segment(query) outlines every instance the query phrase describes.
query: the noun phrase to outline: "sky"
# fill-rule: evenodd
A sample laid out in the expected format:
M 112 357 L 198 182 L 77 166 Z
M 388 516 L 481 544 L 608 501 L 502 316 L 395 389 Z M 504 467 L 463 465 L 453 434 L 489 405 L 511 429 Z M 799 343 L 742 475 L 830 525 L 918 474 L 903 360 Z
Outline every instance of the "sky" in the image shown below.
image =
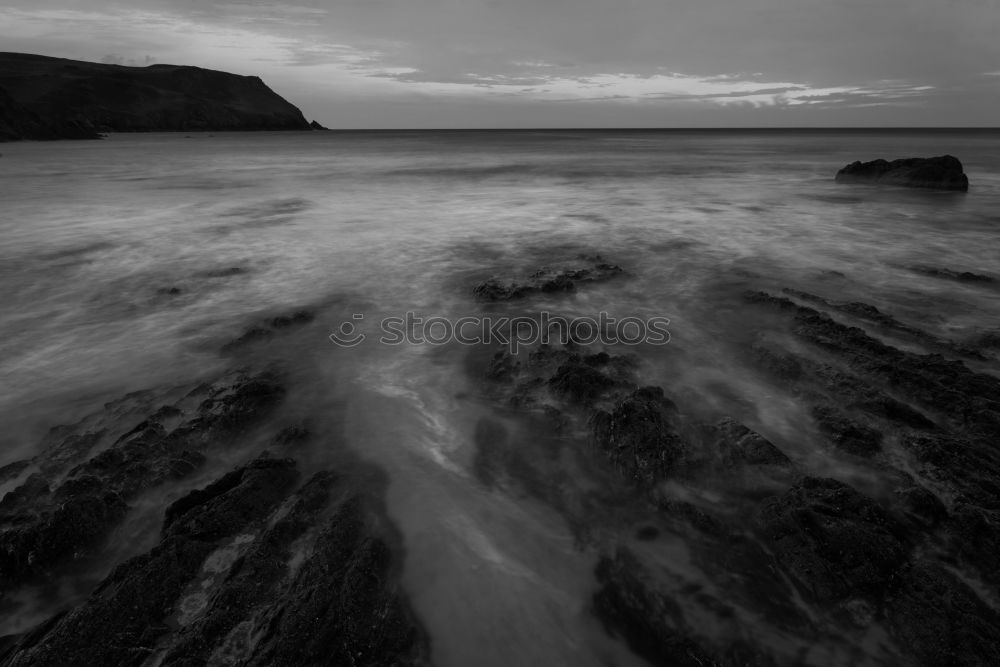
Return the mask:
M 136 0 L 120 4 L 97 0 L 5 0 L 0 10 L 0 50 L 142 66 L 153 63 L 185 64 L 257 76 L 311 118 L 333 128 L 654 127 L 998 126 L 1000 120 L 1000 0 L 347 0 L 286 2 L 165 0 Z

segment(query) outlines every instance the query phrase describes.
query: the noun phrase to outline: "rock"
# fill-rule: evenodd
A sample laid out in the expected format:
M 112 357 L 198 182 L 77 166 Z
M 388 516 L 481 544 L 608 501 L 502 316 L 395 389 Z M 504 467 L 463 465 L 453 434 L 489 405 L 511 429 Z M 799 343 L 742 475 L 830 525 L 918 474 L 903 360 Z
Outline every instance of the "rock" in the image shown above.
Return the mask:
M 244 332 L 241 336 L 226 343 L 220 350 L 224 353 L 234 353 L 246 347 L 273 339 L 275 335 L 283 330 L 308 324 L 315 319 L 315 312 L 310 309 L 299 309 L 289 313 L 276 316 L 262 320 Z
M 560 268 L 542 269 L 534 273 L 526 279 L 508 281 L 492 278 L 481 283 L 472 290 L 478 300 L 490 302 L 516 300 L 536 293 L 556 293 L 573 291 L 580 284 L 607 280 L 623 273 L 621 267 L 608 263 L 600 255 L 581 258 L 591 263 L 584 267 L 573 266 Z
M 906 267 L 913 272 L 932 277 L 956 281 L 966 283 L 992 283 L 997 282 L 995 278 L 991 276 L 965 271 L 957 271 L 947 268 L 922 265 Z
M 292 461 L 261 458 L 240 471 L 240 482 L 225 492 L 205 499 L 206 503 L 192 504 L 164 535 L 162 543 L 148 554 L 134 558 L 117 567 L 82 606 L 70 612 L 31 645 L 19 646 L 8 665 L 108 664 L 139 664 L 149 657 L 158 638 L 169 630 L 165 621 L 184 589 L 200 570 L 203 562 L 219 545 L 220 541 L 248 529 L 250 524 L 266 517 L 288 494 L 297 477 Z
M 988 374 L 971 371 L 963 362 L 946 358 L 939 354 L 918 354 L 887 345 L 859 328 L 847 326 L 814 309 L 797 305 L 789 299 L 752 291 L 744 296 L 751 302 L 771 305 L 794 315 L 793 333 L 798 337 L 838 357 L 852 369 L 870 378 L 861 384 L 871 387 L 873 381 L 885 384 L 889 389 L 933 410 L 946 414 L 953 427 L 980 437 L 1000 437 L 1000 379 Z M 883 406 L 903 414 L 908 413 L 907 419 L 921 420 L 932 426 L 932 422 L 895 400 L 895 407 Z
M 230 277 L 247 273 L 246 270 L 240 267 L 229 267 L 224 269 L 213 270 L 207 271 L 201 274 L 205 277 L 210 278 L 221 278 Z
M 246 664 L 257 667 L 327 664 L 360 665 L 428 665 L 429 641 L 405 600 L 398 581 L 401 564 L 395 560 L 389 545 L 378 533 L 378 524 L 387 522 L 382 511 L 373 511 L 361 496 L 351 496 L 342 502 L 315 541 L 311 557 L 301 566 L 280 605 L 258 629 L 266 633 Z
M 835 407 L 828 405 L 818 405 L 811 408 L 811 413 L 822 433 L 839 449 L 855 456 L 870 457 L 882 451 L 881 443 L 883 437 L 882 432 L 864 425 L 850 418 L 843 412 Z
M 398 544 L 378 499 L 354 491 L 343 475 L 320 471 L 293 494 L 299 476 L 293 461 L 264 455 L 172 505 L 158 546 L 116 568 L 80 606 L 26 634 L 7 651 L 5 665 L 139 665 L 147 662 L 160 665 L 232 664 L 289 666 L 310 664 L 427 665 L 428 641 L 398 587 L 400 565 L 391 545 Z
M 15 461 L 0 467 L 0 483 L 2 483 L 15 479 L 26 469 L 31 465 L 31 461 L 26 459 Z
M 310 126 L 297 108 L 270 90 L 258 77 L 237 75 L 195 67 L 160 64 L 138 67 L 76 61 L 22 53 L 2 53 L 0 57 L 0 85 L 22 112 L 17 123 L 7 123 L 12 130 L 4 131 L 3 116 L 13 108 L 0 98 L 0 132 L 17 139 L 94 138 L 98 132 L 255 130 L 309 130 Z
M 901 446 L 913 456 L 921 467 L 919 472 L 925 477 L 937 483 L 945 485 L 960 502 L 973 504 L 991 510 L 1000 510 L 1000 455 L 993 440 L 938 432 L 905 434 L 900 440 Z
M 948 518 L 947 508 L 937 495 L 920 484 L 908 473 L 896 470 L 891 470 L 888 475 L 892 488 L 892 492 L 897 501 L 896 507 L 904 517 L 908 519 L 913 526 L 919 530 L 927 530 L 938 526 Z
M 282 315 L 275 317 L 270 320 L 270 326 L 275 329 L 279 329 L 309 323 L 315 318 L 315 313 L 310 310 L 299 310 L 287 315 Z
M 731 465 L 742 463 L 754 465 L 770 465 L 787 466 L 792 463 L 785 454 L 764 437 L 740 423 L 730 418 L 725 418 L 715 425 L 714 430 L 716 437 L 716 446 L 724 463 Z
M 284 388 L 277 376 L 267 373 L 251 376 L 239 373 L 225 377 L 202 390 L 207 397 L 197 403 L 202 394 L 197 390 L 180 403 L 185 409 L 160 408 L 94 455 L 67 470 L 78 456 L 86 456 L 101 438 L 98 434 L 71 435 L 36 461 L 45 474 L 35 473 L 0 501 L 0 591 L 6 590 L 67 561 L 82 558 L 100 545 L 113 527 L 120 523 L 129 509 L 128 503 L 158 485 L 187 476 L 204 464 L 204 451 L 224 446 L 267 417 L 284 398 Z M 71 445 L 78 448 L 71 456 L 66 449 Z
M 685 448 L 674 424 L 677 414 L 677 407 L 665 397 L 660 387 L 643 387 L 619 401 L 611 412 L 598 411 L 593 418 L 593 430 L 596 446 L 623 476 L 641 488 L 648 488 L 668 478 L 682 464 L 685 454 Z
M 565 396 L 575 403 L 588 404 L 599 398 L 617 385 L 617 381 L 578 358 L 560 366 L 554 375 L 547 381 L 551 389 L 556 395 Z
M 741 642 L 734 642 L 720 651 L 710 650 L 696 635 L 686 618 L 680 605 L 655 587 L 647 570 L 628 549 L 619 549 L 614 557 L 603 556 L 594 571 L 600 587 L 593 599 L 594 612 L 608 633 L 622 638 L 632 651 L 653 665 L 677 667 L 740 667 L 751 665 L 763 667 L 775 664 L 770 657 Z
M 946 569 L 935 565 L 921 563 L 916 565 L 901 578 L 901 583 L 888 602 L 886 616 L 889 633 L 903 652 L 923 666 L 955 665 L 985 667 L 995 664 L 996 656 L 1000 654 L 1000 616 L 977 596 L 967 585 Z
M 1000 511 L 984 509 L 965 503 L 961 503 L 955 507 L 949 520 L 944 527 L 949 543 L 949 556 L 959 563 L 977 574 L 979 578 L 990 585 L 994 593 L 1000 591 L 1000 563 L 997 558 L 1000 548 Z
M 329 128 L 327 128 L 322 125 L 315 120 L 313 120 L 308 124 L 312 130 L 321 131 L 329 131 Z
M 924 331 L 901 322 L 891 315 L 882 312 L 873 305 L 861 302 L 832 302 L 816 295 L 787 288 L 781 291 L 798 299 L 817 304 L 828 309 L 847 314 L 863 321 L 872 323 L 883 331 L 902 338 L 916 341 L 930 348 L 980 360 L 986 360 L 985 356 L 974 348 L 937 337 Z
M 811 598 L 821 601 L 831 601 L 858 598 L 881 598 L 894 581 L 898 570 L 906 560 L 907 550 L 901 538 L 904 529 L 879 506 L 847 485 L 835 480 L 807 477 L 783 494 L 763 502 L 757 515 L 757 526 L 770 545 L 778 563 Z
M 849 164 L 837 172 L 835 179 L 837 183 L 876 183 L 921 188 L 927 188 L 964 191 L 968 191 L 968 179 L 959 160 L 949 154 L 939 157 L 898 159 L 891 162 L 881 159 L 863 163 L 859 161 Z

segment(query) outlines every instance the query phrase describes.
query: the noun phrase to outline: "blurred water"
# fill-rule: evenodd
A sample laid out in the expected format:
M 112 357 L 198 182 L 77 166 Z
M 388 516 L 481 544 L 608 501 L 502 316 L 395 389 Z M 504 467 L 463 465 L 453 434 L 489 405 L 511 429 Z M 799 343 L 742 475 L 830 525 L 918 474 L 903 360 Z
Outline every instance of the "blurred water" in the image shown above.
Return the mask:
M 347 443 L 390 473 L 389 509 L 407 541 L 407 585 L 434 637 L 439 664 L 595 664 L 628 659 L 596 628 L 585 607 L 595 555 L 578 550 L 561 519 L 542 505 L 485 491 L 469 473 L 474 425 L 486 408 L 462 397 L 473 392 L 462 347 L 336 347 L 324 336 L 353 314 L 364 313 L 366 325 L 407 311 L 457 317 L 478 312 L 469 290 L 476 280 L 497 273 L 526 274 L 549 262 L 597 252 L 628 269 L 630 278 L 536 305 L 572 315 L 669 316 L 672 343 L 642 352 L 644 380 L 661 385 L 693 414 L 730 414 L 755 427 L 818 473 L 843 465 L 816 448 L 794 401 L 759 378 L 740 357 L 737 343 L 769 331 L 769 321 L 741 308 L 738 296 L 745 287 L 794 287 L 833 298 L 863 300 L 933 333 L 957 339 L 1000 326 L 1000 292 L 924 276 L 900 268 L 920 264 L 996 274 L 1000 266 L 1000 133 L 992 132 L 519 132 L 282 133 L 194 135 L 114 135 L 101 142 L 20 143 L 4 146 L 0 164 L 0 421 L 0 465 L 29 455 L 48 426 L 71 422 L 127 391 L 187 380 L 226 366 L 217 348 L 243 331 L 256 313 L 316 305 L 322 325 L 279 352 L 301 371 L 300 410 L 316 416 L 335 404 L 345 406 Z M 852 160 L 946 154 L 958 155 L 971 179 L 969 194 L 842 186 L 831 180 L 837 169 Z

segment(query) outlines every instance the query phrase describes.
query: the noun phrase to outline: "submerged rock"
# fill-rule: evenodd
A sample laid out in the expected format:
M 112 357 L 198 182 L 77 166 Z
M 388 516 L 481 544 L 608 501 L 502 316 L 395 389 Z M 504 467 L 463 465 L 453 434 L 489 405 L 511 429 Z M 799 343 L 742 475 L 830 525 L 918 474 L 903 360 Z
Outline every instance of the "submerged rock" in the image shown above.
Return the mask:
M 378 501 L 354 492 L 342 476 L 320 472 L 293 494 L 299 476 L 293 461 L 264 455 L 176 502 L 168 511 L 159 545 L 117 567 L 82 605 L 29 633 L 7 650 L 6 665 L 136 665 L 150 662 L 160 665 L 222 664 L 271 665 L 339 664 L 353 665 L 426 664 L 427 636 L 414 618 L 398 587 L 399 564 L 384 534 L 387 521 Z
M 996 658 L 1000 653 L 1000 615 L 982 600 L 960 579 L 943 567 L 922 563 L 916 565 L 903 576 L 900 585 L 888 601 L 886 613 L 889 633 L 900 648 L 921 666 L 957 665 L 983 667 L 995 664 Z
M 801 589 L 817 600 L 828 601 L 859 597 L 880 597 L 885 593 L 907 557 L 907 549 L 900 538 L 904 529 L 878 505 L 846 484 L 835 480 L 807 477 L 783 494 L 765 501 L 760 508 L 757 519 L 758 528 L 771 545 L 775 558 Z
M 590 264 L 583 267 L 576 266 L 564 268 L 540 269 L 526 279 L 508 281 L 492 278 L 481 283 L 472 290 L 478 300 L 490 302 L 516 300 L 533 294 L 565 292 L 573 291 L 580 284 L 607 280 L 623 273 L 622 268 L 607 262 L 600 255 L 582 258 Z
M 841 183 L 875 183 L 920 188 L 927 188 L 964 191 L 968 191 L 968 179 L 959 160 L 949 154 L 941 157 L 896 159 L 891 162 L 881 159 L 863 163 L 859 161 L 849 164 L 837 172 L 835 180 Z
M 790 459 L 779 449 L 767 439 L 744 425 L 730 418 L 725 418 L 715 425 L 716 445 L 724 463 L 731 465 L 739 463 L 745 463 L 753 465 L 770 465 L 787 466 L 791 464 Z
M 675 426 L 677 407 L 663 393 L 660 387 L 645 387 L 635 391 L 617 403 L 611 413 L 600 411 L 594 417 L 594 436 L 597 447 L 622 475 L 639 487 L 648 488 L 666 479 L 683 463 L 685 448 Z
M 883 436 L 880 431 L 855 421 L 836 407 L 828 405 L 817 405 L 812 408 L 811 413 L 822 433 L 839 449 L 853 455 L 870 458 L 882 450 L 881 444 Z
M 965 271 L 957 271 L 949 268 L 928 266 L 924 265 L 906 267 L 913 272 L 932 277 L 956 281 L 966 283 L 992 283 L 997 282 L 995 278 L 991 276 Z
M 203 464 L 208 449 L 225 446 L 270 415 L 284 397 L 285 389 L 279 378 L 266 372 L 253 376 L 238 373 L 193 391 L 173 406 L 164 406 L 146 413 L 146 418 L 104 447 L 104 433 L 69 434 L 34 460 L 42 472 L 33 474 L 0 501 L 0 592 L 68 561 L 82 558 L 98 547 L 130 509 L 129 503 L 153 487 L 188 476 Z M 112 413 L 117 406 L 110 403 L 105 413 Z
M 315 311 L 303 308 L 284 314 L 264 319 L 244 332 L 241 336 L 226 343 L 221 350 L 224 354 L 235 352 L 245 347 L 270 340 L 282 331 L 294 327 L 302 326 L 311 322 L 315 319 Z
M 635 555 L 626 549 L 620 549 L 613 557 L 603 556 L 594 571 L 600 587 L 593 599 L 593 611 L 610 635 L 621 637 L 636 654 L 657 666 L 684 667 L 741 667 L 747 665 L 766 667 L 775 664 L 771 657 L 743 642 L 733 642 L 721 650 L 710 650 L 704 641 L 697 637 L 680 604 L 656 588 L 649 573 Z

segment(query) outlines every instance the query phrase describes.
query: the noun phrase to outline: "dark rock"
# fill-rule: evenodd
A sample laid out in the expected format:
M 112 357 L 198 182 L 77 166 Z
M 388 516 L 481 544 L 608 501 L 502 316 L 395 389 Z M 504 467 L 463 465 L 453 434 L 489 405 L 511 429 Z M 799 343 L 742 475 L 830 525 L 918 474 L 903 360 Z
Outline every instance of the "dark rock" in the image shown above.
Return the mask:
M 261 321 L 256 325 L 252 327 L 239 337 L 225 344 L 222 348 L 222 353 L 230 353 L 238 351 L 245 347 L 273 339 L 277 333 L 290 328 L 302 326 L 311 322 L 315 319 L 315 311 L 308 309 L 300 309 L 290 313 L 275 316 Z
M 869 457 L 873 456 L 881 451 L 882 433 L 851 419 L 843 412 L 833 406 L 825 405 L 819 405 L 812 408 L 811 413 L 822 433 L 839 449 L 856 456 Z
M 520 365 L 515 356 L 504 350 L 500 350 L 492 358 L 487 369 L 486 374 L 487 378 L 495 381 L 510 382 L 515 378 L 520 367 Z
M 26 460 L 15 461 L 0 467 L 0 484 L 16 478 L 26 469 L 31 465 L 31 461 L 26 459 Z
M 287 315 L 282 315 L 275 317 L 270 320 L 270 327 L 277 329 L 286 328 L 292 326 L 304 324 L 311 322 L 315 317 L 314 311 L 306 310 L 299 310 Z
M 1000 510 L 1000 455 L 993 440 L 941 433 L 907 434 L 900 439 L 901 446 L 914 456 L 921 465 L 921 474 L 930 479 L 947 485 L 960 501 L 972 503 L 993 510 Z
M 685 448 L 674 424 L 677 414 L 676 406 L 665 397 L 660 387 L 645 387 L 637 390 L 617 403 L 611 413 L 600 411 L 593 418 L 593 429 L 596 445 L 620 473 L 637 486 L 647 488 L 668 478 L 683 463 Z
M 223 346 L 222 351 L 227 352 L 253 344 L 269 340 L 274 337 L 275 332 L 271 330 L 258 327 L 254 327 L 249 329 L 239 337 L 229 342 Z
M 896 471 L 893 475 L 893 486 L 892 491 L 897 501 L 896 507 L 919 529 L 925 529 L 932 528 L 940 524 L 948 518 L 948 512 L 946 506 L 934 493 L 918 483 L 912 476 L 901 471 Z
M 203 274 L 205 277 L 212 278 L 220 278 L 229 277 L 246 273 L 246 270 L 240 267 L 229 267 L 229 268 L 210 271 Z
M 29 54 L 3 53 L 0 57 L 0 84 L 19 107 L 28 111 L 39 121 L 40 129 L 29 123 L 15 126 L 16 138 L 77 138 L 83 130 L 91 138 L 98 132 L 256 130 L 309 130 L 310 126 L 297 108 L 270 90 L 258 77 L 237 75 L 194 67 L 159 64 L 146 67 L 129 67 L 69 60 Z
M 890 346 L 870 336 L 859 328 L 847 326 L 814 309 L 798 305 L 788 299 L 763 293 L 747 293 L 746 298 L 751 302 L 768 304 L 794 314 L 793 334 L 839 357 L 852 368 L 887 386 L 893 391 L 909 397 L 917 403 L 946 414 L 955 427 L 985 436 L 994 437 L 1000 435 L 1000 379 L 984 373 L 973 372 L 960 361 L 948 359 L 939 354 L 921 355 Z
M 997 281 L 991 276 L 964 271 L 957 271 L 946 268 L 921 265 L 907 267 L 911 271 L 932 277 L 951 280 L 968 283 L 992 283 Z
M 905 186 L 910 187 L 968 191 L 968 179 L 963 170 L 961 162 L 952 156 L 945 155 L 939 157 L 898 159 L 891 162 L 881 159 L 863 163 L 859 161 L 850 164 L 839 170 L 834 180 L 843 183 L 874 183 Z
M 887 604 L 887 626 L 890 634 L 902 651 L 923 666 L 957 665 L 986 667 L 995 664 L 996 656 L 1000 654 L 1000 616 L 986 604 L 964 583 L 945 568 L 928 564 L 918 564 L 906 573 Z
M 555 394 L 565 396 L 575 403 L 587 404 L 592 402 L 617 385 L 616 381 L 585 362 L 575 361 L 562 364 L 556 372 L 547 382 Z
M 777 561 L 796 583 L 814 599 L 828 601 L 862 597 L 879 598 L 889 588 L 906 559 L 907 550 L 901 538 L 903 528 L 879 506 L 847 485 L 835 480 L 809 477 L 804 479 L 783 494 L 765 501 L 758 512 L 757 525 L 769 543 Z
M 329 131 L 329 128 L 327 128 L 322 125 L 315 120 L 314 120 L 309 123 L 309 125 L 312 130 L 323 131 Z
M 392 548 L 400 539 L 393 533 L 379 501 L 353 491 L 345 476 L 320 471 L 293 494 L 298 477 L 294 462 L 264 455 L 172 506 L 160 543 L 151 551 L 119 565 L 82 605 L 22 638 L 8 652 L 7 665 L 137 665 L 149 662 L 166 666 L 232 664 L 288 666 L 314 664 L 365 665 L 427 664 L 428 637 L 414 618 L 398 585 L 400 565 Z
M 755 344 L 751 349 L 756 362 L 777 379 L 795 381 L 803 377 L 803 369 L 799 360 L 794 356 L 784 351 L 760 344 Z
M 1000 550 L 1000 512 L 976 507 L 962 502 L 953 511 L 949 521 L 945 525 L 945 531 L 949 541 L 949 555 L 959 563 L 975 572 L 996 591 L 1000 590 L 1000 560 L 996 557 Z
M 92 457 L 66 471 L 50 459 L 41 461 L 40 467 L 50 470 L 54 483 L 50 486 L 40 474 L 33 475 L 0 502 L 0 592 L 66 561 L 84 557 L 101 544 L 111 529 L 123 519 L 129 508 L 128 502 L 160 484 L 187 476 L 202 465 L 207 448 L 224 446 L 269 415 L 284 397 L 284 388 L 279 379 L 268 373 L 254 376 L 238 375 L 224 378 L 208 388 L 209 397 L 192 410 L 185 411 L 177 426 L 171 430 L 152 418 L 144 420 Z M 94 434 L 85 434 L 83 453 L 87 452 L 96 440 Z M 61 449 L 56 449 L 55 462 L 70 463 Z M 170 414 L 170 410 L 160 408 L 156 414 Z
M 173 524 L 161 544 L 148 554 L 134 558 L 117 567 L 84 604 L 64 617 L 33 645 L 21 647 L 9 665 L 56 665 L 71 664 L 138 665 L 151 655 L 157 639 L 170 630 L 164 621 L 186 586 L 197 574 L 205 558 L 216 549 L 220 540 L 240 533 L 272 512 L 289 492 L 297 477 L 292 461 L 261 458 L 247 466 L 239 484 L 188 509 L 183 520 Z
M 475 287 L 472 292 L 479 300 L 491 302 L 513 300 L 540 293 L 572 292 L 580 284 L 607 280 L 623 273 L 621 267 L 607 263 L 599 255 L 583 259 L 592 262 L 591 266 L 580 268 L 576 267 L 545 269 L 539 270 L 524 280 L 502 281 L 495 278 L 488 279 Z
M 796 298 L 816 304 L 829 309 L 850 315 L 861 320 L 875 324 L 883 331 L 905 339 L 913 340 L 933 349 L 937 349 L 962 356 L 982 360 L 987 358 L 974 348 L 937 337 L 924 331 L 901 322 L 894 317 L 882 312 L 873 305 L 861 302 L 833 302 L 813 294 L 786 288 L 782 292 Z
M 594 612 L 608 633 L 622 638 L 632 651 L 653 665 L 676 667 L 739 667 L 750 665 L 762 667 L 775 664 L 770 657 L 741 642 L 735 642 L 719 652 L 709 649 L 704 641 L 699 639 L 686 619 L 680 605 L 655 587 L 648 572 L 634 555 L 626 549 L 619 549 L 614 557 L 603 556 L 596 567 L 595 573 L 600 588 L 593 598 Z
M 360 496 L 352 496 L 342 502 L 314 544 L 312 556 L 301 568 L 291 583 L 280 608 L 261 629 L 267 631 L 247 664 L 257 667 L 323 664 L 361 665 L 418 665 L 427 663 L 429 649 L 426 635 L 417 623 L 404 599 L 398 582 L 400 565 L 394 562 L 389 544 L 378 535 L 373 526 L 379 519 Z
M 730 418 L 725 418 L 715 425 L 716 445 L 724 462 L 731 466 L 738 463 L 787 466 L 791 464 L 789 458 L 780 450 L 764 437 L 740 423 Z
M 1000 349 L 1000 330 L 993 330 L 984 332 L 977 335 L 970 341 L 970 344 L 977 347 L 987 349 Z

